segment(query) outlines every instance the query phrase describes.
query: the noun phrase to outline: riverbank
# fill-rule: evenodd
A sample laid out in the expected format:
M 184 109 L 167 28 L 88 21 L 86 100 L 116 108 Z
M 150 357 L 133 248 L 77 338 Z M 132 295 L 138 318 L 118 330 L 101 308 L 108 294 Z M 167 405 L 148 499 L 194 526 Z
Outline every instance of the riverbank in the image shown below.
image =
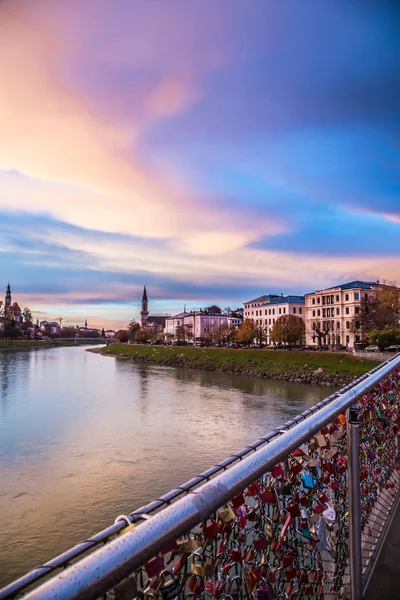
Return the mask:
M 273 350 L 239 350 L 223 348 L 193 348 L 183 347 L 132 345 L 115 343 L 99 350 L 100 354 L 113 356 L 127 360 L 160 364 L 169 366 L 239 374 L 243 375 L 303 383 L 331 386 L 341 386 L 351 382 L 377 365 L 378 361 L 356 358 L 349 354 L 328 352 Z
M 0 351 L 25 350 L 45 348 L 73 346 L 75 345 L 75 341 L 69 340 L 65 341 L 61 339 L 58 339 L 54 341 L 42 340 L 28 340 L 24 341 L 20 340 L 16 341 L 0 341 Z M 93 342 L 86 341 L 81 343 L 88 344 L 92 343 L 95 344 L 104 343 L 104 339 L 100 342 L 94 338 Z

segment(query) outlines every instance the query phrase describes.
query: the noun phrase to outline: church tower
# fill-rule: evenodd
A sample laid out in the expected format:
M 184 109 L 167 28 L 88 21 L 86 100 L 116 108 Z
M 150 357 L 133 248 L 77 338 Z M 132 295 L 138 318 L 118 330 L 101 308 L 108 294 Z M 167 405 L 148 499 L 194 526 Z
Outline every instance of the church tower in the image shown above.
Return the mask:
M 148 326 L 148 318 L 149 314 L 148 307 L 148 301 L 146 289 L 145 285 L 144 288 L 142 299 L 142 309 L 140 315 L 141 313 L 141 327 L 143 328 Z
M 10 317 L 12 300 L 10 285 L 8 282 L 5 299 L 4 314 L 5 317 L 8 318 Z

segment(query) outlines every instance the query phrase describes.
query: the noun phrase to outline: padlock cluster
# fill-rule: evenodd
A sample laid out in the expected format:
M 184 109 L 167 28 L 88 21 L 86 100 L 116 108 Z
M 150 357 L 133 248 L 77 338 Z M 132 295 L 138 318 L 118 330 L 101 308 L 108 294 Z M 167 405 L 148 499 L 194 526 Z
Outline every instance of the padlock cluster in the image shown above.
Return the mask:
M 346 417 L 342 414 L 258 480 L 254 482 L 187 535 L 171 544 L 108 594 L 108 598 L 118 600 L 147 596 L 160 600 L 191 598 L 222 599 L 288 600 L 340 598 L 345 593 L 349 578 L 348 555 L 348 499 Z M 379 506 L 382 494 L 389 494 L 393 498 L 399 487 L 400 371 L 396 371 L 360 401 L 360 429 L 361 435 L 360 478 L 363 533 L 370 536 L 379 524 Z

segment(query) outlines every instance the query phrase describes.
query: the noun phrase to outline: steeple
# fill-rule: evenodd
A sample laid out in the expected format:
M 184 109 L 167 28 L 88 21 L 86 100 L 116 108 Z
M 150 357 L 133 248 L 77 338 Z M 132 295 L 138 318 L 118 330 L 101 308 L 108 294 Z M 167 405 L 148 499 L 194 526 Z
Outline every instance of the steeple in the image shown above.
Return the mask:
M 6 291 L 5 299 L 4 314 L 6 318 L 10 316 L 10 315 L 12 300 L 11 292 L 10 283 L 8 283 Z
M 148 318 L 149 314 L 148 309 L 148 301 L 146 287 L 145 285 L 144 288 L 142 299 L 142 309 L 140 315 L 141 313 L 141 326 L 142 328 L 147 327 L 148 323 Z

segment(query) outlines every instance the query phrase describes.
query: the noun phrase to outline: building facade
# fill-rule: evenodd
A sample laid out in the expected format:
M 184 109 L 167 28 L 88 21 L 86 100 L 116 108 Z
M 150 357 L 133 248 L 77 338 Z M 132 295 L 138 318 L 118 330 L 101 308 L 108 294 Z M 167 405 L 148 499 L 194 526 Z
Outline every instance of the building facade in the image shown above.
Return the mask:
M 154 315 L 149 315 L 148 304 L 148 300 L 146 286 L 144 286 L 142 298 L 141 323 L 141 328 L 148 330 L 148 332 L 153 339 L 162 338 L 165 326 L 166 316 Z
M 181 340 L 193 342 L 211 339 L 221 327 L 227 330 L 237 329 L 242 322 L 242 319 L 225 315 L 218 313 L 213 313 L 206 311 L 192 311 L 190 312 L 183 312 L 167 318 L 165 325 L 165 337 L 166 341 Z
M 304 319 L 305 315 L 305 300 L 303 296 L 287 295 L 289 296 L 265 295 L 244 303 L 244 315 L 245 319 L 251 320 L 255 326 L 263 329 L 267 346 L 271 344 L 271 335 L 272 329 L 277 319 L 281 316 L 291 314 L 297 317 Z
M 12 298 L 10 284 L 7 285 L 4 306 L 4 317 L 8 319 L 13 320 L 19 323 L 22 323 L 22 312 L 17 302 L 12 302 Z
M 360 322 L 356 317 L 360 315 L 362 302 L 374 298 L 378 284 L 374 282 L 355 281 L 310 293 L 305 295 L 305 309 L 306 341 L 307 345 L 320 345 L 320 343 L 335 346 L 354 347 L 355 343 L 363 341 L 363 333 Z

